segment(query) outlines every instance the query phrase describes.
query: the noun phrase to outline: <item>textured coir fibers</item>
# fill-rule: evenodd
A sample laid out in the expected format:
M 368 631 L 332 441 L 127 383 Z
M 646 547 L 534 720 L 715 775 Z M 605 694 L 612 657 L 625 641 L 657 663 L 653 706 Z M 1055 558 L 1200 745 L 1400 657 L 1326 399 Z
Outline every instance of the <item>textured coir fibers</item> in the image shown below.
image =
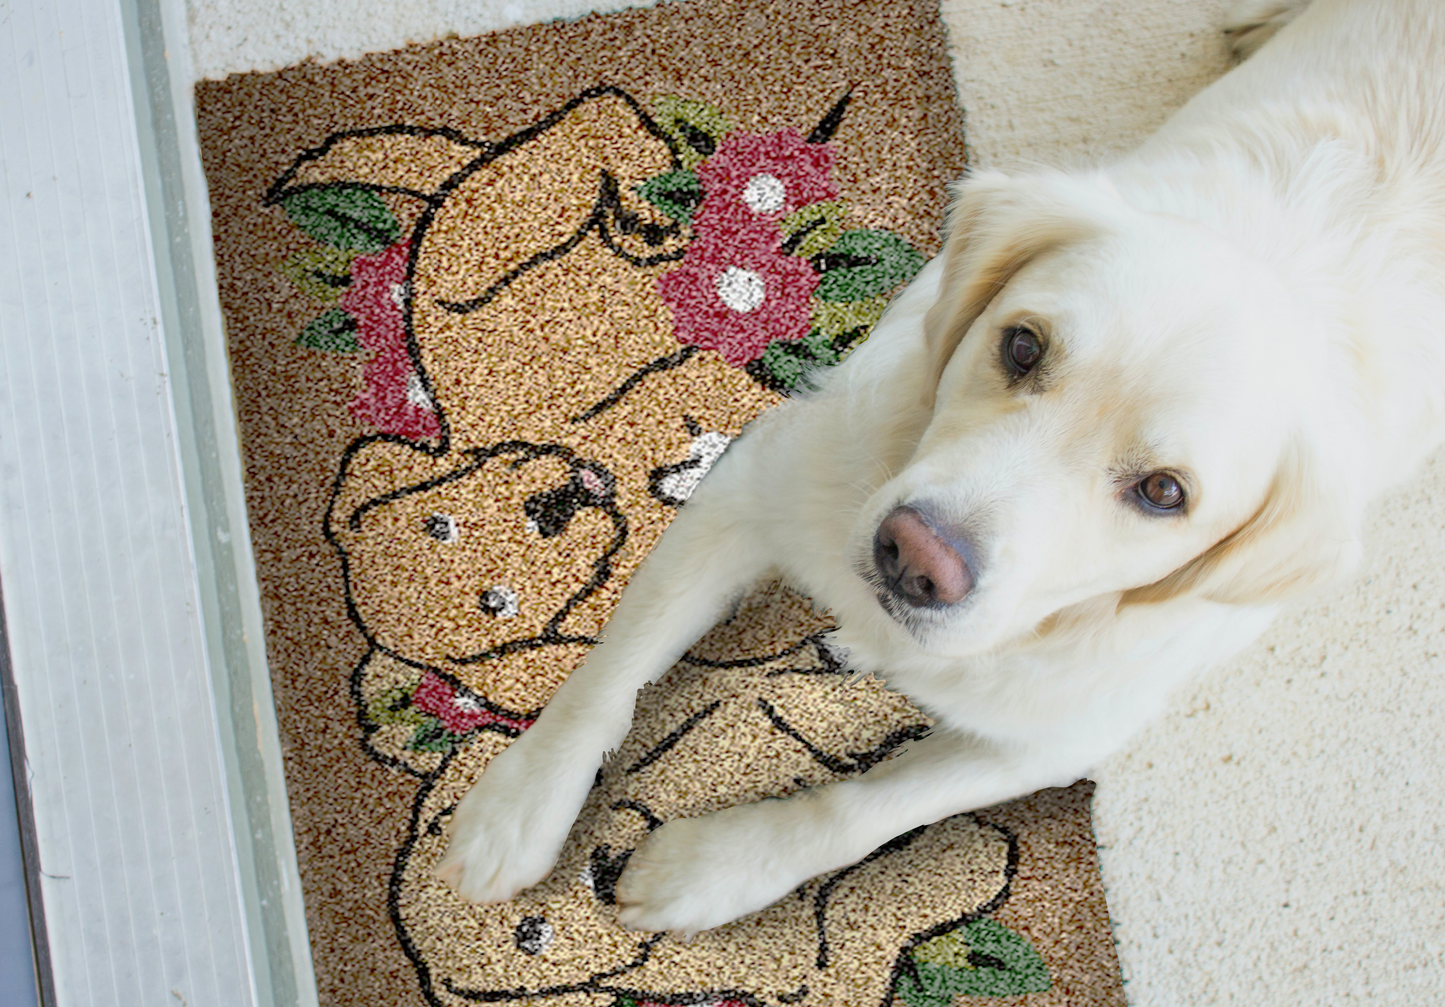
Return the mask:
M 914 831 L 854 867 L 813 881 L 772 908 L 686 944 L 618 929 L 611 895 L 628 853 L 655 824 L 862 773 L 927 728 L 926 717 L 871 679 L 847 687 L 826 617 L 780 586 L 761 586 L 658 687 L 645 693 L 626 747 L 606 768 L 552 878 L 505 907 L 470 907 L 430 878 L 447 813 L 495 752 L 526 728 L 599 631 L 629 575 L 708 466 L 745 423 L 864 338 L 884 303 L 937 249 L 947 182 L 964 169 L 963 135 L 936 10 L 925 4 L 690 2 L 429 45 L 355 61 L 200 84 L 197 98 L 255 548 L 313 951 L 324 1004 L 811 1004 L 1122 1003 L 1083 784 Z

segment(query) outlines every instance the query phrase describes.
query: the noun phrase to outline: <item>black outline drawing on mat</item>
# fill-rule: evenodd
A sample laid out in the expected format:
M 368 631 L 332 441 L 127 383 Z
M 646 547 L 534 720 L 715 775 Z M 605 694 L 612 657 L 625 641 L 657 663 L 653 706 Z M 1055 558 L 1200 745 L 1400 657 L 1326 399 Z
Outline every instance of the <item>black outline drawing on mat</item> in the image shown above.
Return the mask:
M 661 741 L 631 765 L 624 770 L 625 774 L 633 774 L 647 767 L 662 756 L 705 719 L 717 710 L 722 704 L 724 700 L 718 699 L 689 717 L 679 726 L 673 730 Z
M 927 724 L 916 724 L 893 731 L 876 748 L 862 752 L 847 751 L 846 755 L 852 761 L 845 761 L 827 753 L 804 736 L 802 732 L 787 722 L 767 700 L 759 698 L 756 703 L 776 729 L 800 743 L 814 760 L 831 771 L 840 775 L 864 772 L 885 759 L 890 752 L 909 741 L 917 740 L 928 734 L 930 729 Z
M 413 323 L 413 290 L 417 263 L 424 238 L 438 212 L 452 192 L 477 171 L 548 130 L 585 102 L 604 97 L 618 97 L 631 108 L 642 128 L 665 145 L 671 153 L 673 171 L 680 168 L 676 144 L 631 95 L 616 86 L 598 86 L 583 91 L 552 114 L 495 144 L 470 139 L 455 130 L 396 125 L 344 131 L 331 134 L 321 145 L 302 152 L 264 194 L 263 205 L 274 206 L 298 192 L 340 185 L 419 198 L 426 206 L 412 231 L 404 283 L 403 318 L 409 358 L 427 397 L 434 405 L 440 430 L 435 446 L 393 434 L 376 435 L 403 443 L 418 444 L 436 456 L 449 452 L 451 435 L 448 417 L 422 361 Z M 447 178 L 433 192 L 361 182 L 326 182 L 291 185 L 291 181 L 304 166 L 322 158 L 343 140 L 391 135 L 438 137 L 479 150 L 477 156 Z M 633 265 L 644 267 L 681 259 L 687 246 L 652 257 L 635 257 L 616 244 L 608 224 L 609 216 L 620 234 L 637 234 L 648 244 L 657 244 L 681 232 L 677 223 L 653 232 L 622 207 L 616 180 L 604 170 L 599 174 L 598 195 L 591 214 L 569 239 L 517 265 L 478 297 L 462 303 L 436 302 L 444 309 L 462 314 L 479 309 L 524 273 L 542 263 L 560 258 L 595 230 L 608 249 Z M 631 388 L 616 395 L 620 399 Z
M 992 828 L 1007 840 L 1006 883 L 996 897 L 977 910 L 955 920 L 942 922 L 912 936 L 900 951 L 891 970 L 887 993 L 877 1007 L 891 1007 L 898 981 L 905 972 L 922 988 L 922 982 L 911 952 L 918 946 L 991 914 L 1003 905 L 1011 895 L 1012 885 L 1018 871 L 1019 847 L 1017 836 L 1009 829 L 996 823 L 978 823 L 985 827 Z
M 481 1003 L 496 1003 L 588 992 L 671 1005 L 699 1005 L 715 1000 L 734 1000 L 751 1007 L 773 1007 L 768 1001 L 740 988 L 670 993 L 608 983 L 613 979 L 641 967 L 650 959 L 653 948 L 668 935 L 656 932 L 638 942 L 633 960 L 578 981 L 533 989 L 522 987 L 488 990 L 459 987 L 448 978 L 441 978 L 441 987 L 454 997 Z M 400 896 L 405 870 L 415 846 L 423 835 L 440 833 L 440 820 L 454 809 L 449 807 L 437 812 L 424 827 L 420 817 L 427 798 L 442 778 L 455 753 L 455 749 L 422 784 L 413 805 L 407 836 L 398 852 L 388 887 L 388 910 L 401 946 L 417 972 L 423 995 L 431 1007 L 447 1007 L 436 992 L 432 970 L 408 935 L 400 910 Z M 888 978 L 887 991 L 878 1007 L 889 1007 L 899 977 L 911 967 L 911 951 L 919 945 L 991 914 L 1008 900 L 1018 868 L 1018 842 L 1011 830 L 993 823 L 978 823 L 1003 837 L 1008 847 L 1004 883 L 990 902 L 968 913 L 944 920 L 905 939 Z M 819 969 L 827 967 L 826 915 L 829 898 L 847 877 L 862 867 L 904 849 L 934 824 L 923 826 L 887 842 L 860 861 L 823 878 L 814 900 L 814 916 L 817 932 Z M 777 997 L 779 1003 L 795 1002 L 807 994 L 806 984 L 787 998 Z M 608 850 L 607 859 L 614 861 L 630 856 L 630 850 L 612 854 Z M 798 896 L 806 898 L 806 889 L 816 878 L 799 887 Z M 969 813 L 955 818 L 974 818 Z
M 539 635 L 514 639 L 475 654 L 448 657 L 454 664 L 473 664 L 515 652 L 551 645 L 576 643 L 595 644 L 596 637 L 562 633 L 559 627 L 571 612 L 611 578 L 612 561 L 628 539 L 628 522 L 610 495 L 596 499 L 587 506 L 603 511 L 613 523 L 615 536 L 603 554 L 594 560 L 592 577 L 551 616 Z M 359 532 L 362 518 L 368 511 L 416 493 L 424 492 L 470 476 L 497 456 L 517 454 L 523 456 L 512 467 L 544 457 L 556 457 L 568 463 L 575 479 L 585 470 L 606 472 L 597 462 L 582 460 L 568 447 L 557 444 L 540 444 L 524 441 L 504 441 L 487 448 L 472 448 L 461 453 L 467 463 L 440 476 L 391 491 L 363 502 L 344 518 L 348 527 Z M 351 459 L 368 444 L 388 439 L 384 434 L 359 439 L 347 449 L 334 484 L 323 527 L 325 537 L 341 558 L 343 582 L 349 616 L 372 647 L 412 667 L 434 671 L 456 684 L 455 678 L 434 665 L 412 659 L 381 644 L 366 625 L 354 603 L 349 556 L 343 544 L 332 534 L 335 510 Z

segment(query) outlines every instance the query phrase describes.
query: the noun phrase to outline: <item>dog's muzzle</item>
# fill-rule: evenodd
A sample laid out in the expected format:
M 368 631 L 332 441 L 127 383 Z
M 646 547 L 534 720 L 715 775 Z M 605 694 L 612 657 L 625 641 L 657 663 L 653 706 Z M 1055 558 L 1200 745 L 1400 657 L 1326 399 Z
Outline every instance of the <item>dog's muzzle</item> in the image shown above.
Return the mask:
M 918 511 L 910 507 L 899 506 L 883 519 L 874 535 L 873 554 L 875 566 L 889 596 L 917 608 L 939 608 L 957 604 L 970 593 L 974 585 L 973 575 L 958 546 L 939 533 Z

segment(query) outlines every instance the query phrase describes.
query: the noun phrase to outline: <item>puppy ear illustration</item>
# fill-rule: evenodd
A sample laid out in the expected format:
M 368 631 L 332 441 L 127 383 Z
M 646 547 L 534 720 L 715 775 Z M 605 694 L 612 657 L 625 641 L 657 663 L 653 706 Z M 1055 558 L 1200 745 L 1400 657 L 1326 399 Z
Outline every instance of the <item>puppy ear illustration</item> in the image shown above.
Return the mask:
M 1362 508 L 1358 499 L 1336 480 L 1331 485 L 1312 450 L 1298 437 L 1285 449 L 1273 481 L 1261 505 L 1247 521 L 1201 555 L 1155 583 L 1125 592 L 1120 603 L 1158 603 L 1189 593 L 1222 604 L 1266 604 L 1281 601 L 1342 577 L 1354 566 L 1360 555 L 1359 529 Z
M 1045 252 L 1104 233 L 1126 209 L 1105 179 L 1043 173 L 1016 179 L 995 171 L 977 172 L 954 187 L 955 200 L 949 211 L 945 249 L 945 270 L 938 300 L 924 318 L 929 367 L 922 395 L 931 408 L 938 383 L 956 348 L 994 297 L 1020 269 Z
M 269 204 L 282 203 L 310 189 L 344 183 L 372 190 L 398 192 L 428 200 L 449 178 L 487 151 L 487 144 L 465 138 L 453 130 L 434 130 L 398 125 L 335 133 L 320 146 L 303 152 L 269 190 L 264 201 Z
M 643 182 L 669 172 L 677 164 L 672 142 L 628 95 L 610 88 L 582 94 L 540 122 L 501 141 L 454 182 L 425 236 L 414 282 L 425 306 L 430 298 L 452 315 L 465 315 L 482 309 L 519 276 L 566 256 L 593 234 L 613 253 L 638 266 L 653 265 L 678 257 L 685 242 L 684 228 L 638 194 Z
M 356 441 L 345 455 L 334 485 L 332 499 L 325 518 L 325 531 L 331 542 L 344 548 L 347 541 L 359 532 L 359 518 L 365 506 L 403 488 L 424 480 L 433 472 L 442 472 L 459 464 L 457 459 L 439 459 L 413 446 L 387 438 L 372 438 Z

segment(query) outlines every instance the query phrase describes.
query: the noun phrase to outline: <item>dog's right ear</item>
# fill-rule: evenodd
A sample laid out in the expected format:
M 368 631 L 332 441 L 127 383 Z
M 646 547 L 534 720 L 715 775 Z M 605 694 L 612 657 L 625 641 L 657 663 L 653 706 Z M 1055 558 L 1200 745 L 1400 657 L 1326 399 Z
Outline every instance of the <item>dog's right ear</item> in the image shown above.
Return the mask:
M 924 318 L 929 370 L 924 386 L 924 403 L 931 408 L 939 379 L 961 340 L 989 303 L 1019 269 L 1047 250 L 1101 234 L 1125 207 L 1109 182 L 1100 175 L 1067 175 L 1059 171 L 1012 178 L 998 171 L 976 172 L 954 186 L 954 201 L 949 214 L 944 252 L 945 268 L 938 300 Z

